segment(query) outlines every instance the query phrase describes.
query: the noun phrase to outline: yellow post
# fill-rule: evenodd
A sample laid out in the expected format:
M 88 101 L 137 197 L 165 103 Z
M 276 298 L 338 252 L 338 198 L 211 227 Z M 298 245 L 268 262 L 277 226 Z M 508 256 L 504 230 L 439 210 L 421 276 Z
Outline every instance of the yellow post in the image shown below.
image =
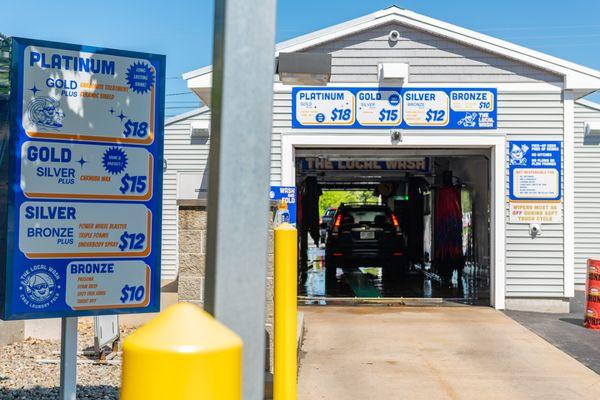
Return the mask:
M 120 400 L 198 400 L 241 400 L 242 366 L 242 341 L 238 336 L 195 305 L 188 303 L 180 303 L 170 307 L 129 336 L 123 344 L 122 382 Z
M 275 254 L 274 277 L 274 391 L 274 400 L 295 400 L 297 385 L 297 231 L 292 225 L 285 223 L 275 229 L 275 241 L 274 250 Z

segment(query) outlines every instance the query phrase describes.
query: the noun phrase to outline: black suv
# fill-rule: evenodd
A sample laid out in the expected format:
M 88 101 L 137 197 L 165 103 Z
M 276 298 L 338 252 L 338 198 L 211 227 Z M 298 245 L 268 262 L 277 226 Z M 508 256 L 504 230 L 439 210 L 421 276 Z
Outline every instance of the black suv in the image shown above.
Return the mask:
M 325 250 L 327 275 L 334 278 L 336 267 L 356 268 L 361 267 L 379 267 L 390 268 L 402 273 L 406 268 L 405 241 L 397 219 L 389 207 L 375 204 L 346 204 L 342 203 L 334 216 L 334 222 L 327 241 Z

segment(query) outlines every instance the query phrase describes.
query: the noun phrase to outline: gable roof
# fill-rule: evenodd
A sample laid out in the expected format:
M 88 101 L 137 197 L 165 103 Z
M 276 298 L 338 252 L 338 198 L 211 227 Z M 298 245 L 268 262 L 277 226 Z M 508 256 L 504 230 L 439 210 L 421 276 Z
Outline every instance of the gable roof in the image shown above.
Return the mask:
M 576 103 L 581 105 L 595 110 L 600 111 L 600 104 L 589 100 L 583 99 L 579 99 L 575 101 L 577 102 Z
M 174 116 L 170 118 L 166 119 L 164 125 L 167 126 L 186 119 L 205 113 L 211 110 L 209 108 L 208 106 L 202 106 L 202 107 L 185 112 Z
M 413 12 L 394 6 L 388 8 L 280 43 L 276 46 L 275 57 L 281 52 L 297 52 L 352 34 L 386 24 L 397 23 L 423 31 L 512 59 L 563 76 L 565 89 L 584 91 L 583 95 L 600 89 L 600 71 L 583 66 L 521 46 Z M 206 87 L 210 82 L 210 76 L 212 72 L 212 66 L 207 66 L 181 75 L 188 81 L 188 87 L 192 88 Z

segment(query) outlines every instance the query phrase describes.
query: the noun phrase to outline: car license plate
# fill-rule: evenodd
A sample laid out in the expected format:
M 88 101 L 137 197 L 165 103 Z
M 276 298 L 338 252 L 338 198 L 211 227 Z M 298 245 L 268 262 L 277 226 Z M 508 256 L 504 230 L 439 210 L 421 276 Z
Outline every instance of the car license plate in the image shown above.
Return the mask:
M 361 240 L 365 240 L 374 239 L 375 237 L 375 232 L 369 231 L 363 231 L 365 232 L 360 232 L 360 238 Z

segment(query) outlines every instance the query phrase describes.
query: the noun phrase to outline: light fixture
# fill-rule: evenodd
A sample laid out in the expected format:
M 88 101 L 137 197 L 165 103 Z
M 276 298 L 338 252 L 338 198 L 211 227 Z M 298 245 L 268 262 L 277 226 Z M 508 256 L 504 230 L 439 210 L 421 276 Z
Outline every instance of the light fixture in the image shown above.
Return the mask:
M 391 42 L 395 42 L 394 43 L 399 41 L 401 36 L 399 32 L 396 30 L 391 30 L 388 36 L 388 40 Z
M 208 139 L 210 135 L 210 123 L 209 119 L 204 121 L 193 121 L 191 124 L 191 130 L 190 137 L 193 139 Z
M 592 135 L 597 136 L 595 135 L 600 135 L 600 121 L 587 121 L 585 124 L 585 135 Z
M 280 80 L 283 84 L 292 85 L 325 85 L 330 81 L 331 73 L 331 54 L 321 53 L 280 53 L 278 58 L 277 71 Z
M 378 75 L 380 81 L 387 80 L 399 81 L 400 79 L 404 83 L 408 83 L 409 71 L 409 64 L 405 63 L 378 63 Z

